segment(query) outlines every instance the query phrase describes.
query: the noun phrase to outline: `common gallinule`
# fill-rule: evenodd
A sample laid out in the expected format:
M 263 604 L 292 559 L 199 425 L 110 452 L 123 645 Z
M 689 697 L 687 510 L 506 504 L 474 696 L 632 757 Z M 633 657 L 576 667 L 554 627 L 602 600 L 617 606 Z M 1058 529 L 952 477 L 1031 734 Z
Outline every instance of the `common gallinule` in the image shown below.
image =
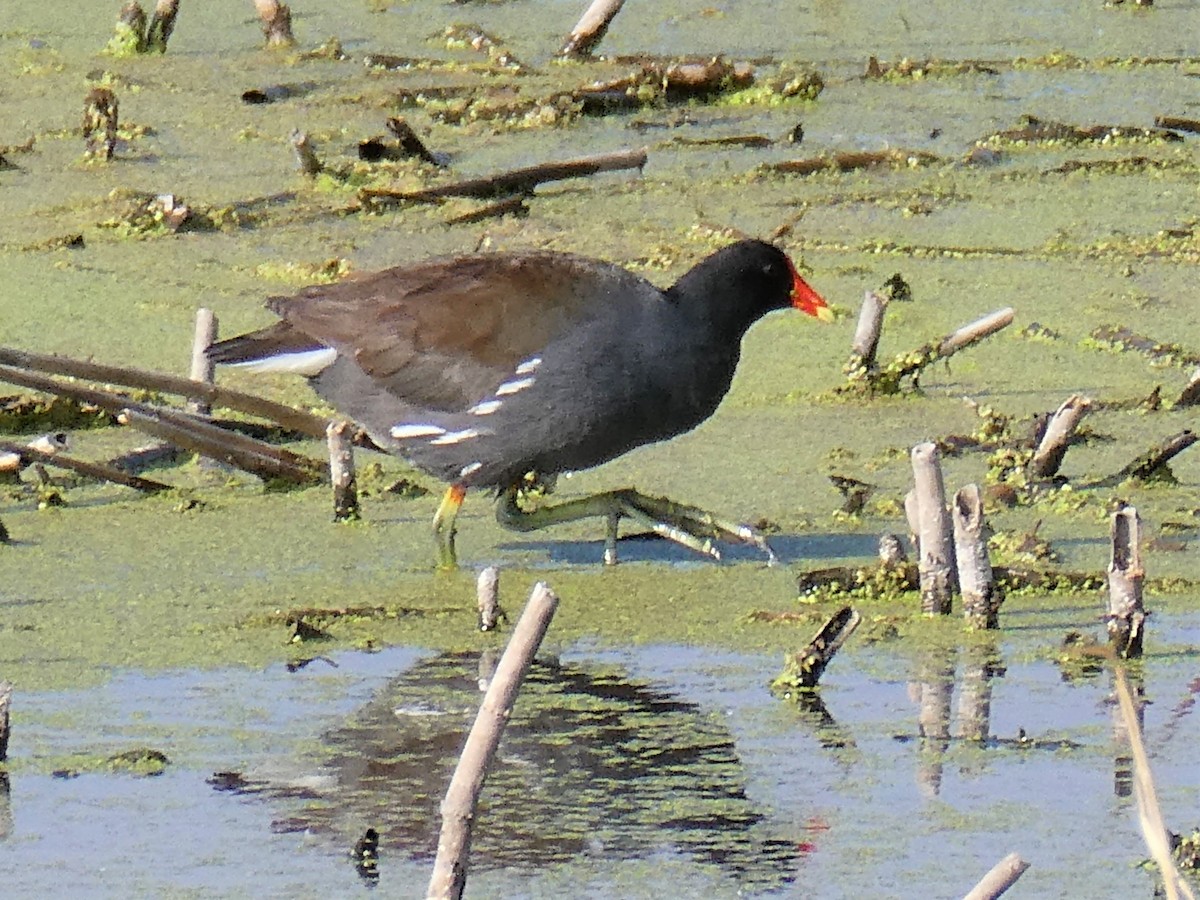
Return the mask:
M 709 255 L 665 291 L 617 265 L 564 253 L 541 251 L 482 254 L 433 259 L 334 284 L 308 287 L 292 298 L 270 298 L 266 304 L 282 321 L 264 329 L 217 343 L 209 351 L 214 362 L 305 374 L 318 394 L 365 429 L 375 442 L 450 485 L 433 520 L 442 566 L 455 566 L 455 517 L 469 487 L 494 488 L 499 494 L 497 518 L 505 526 L 522 532 L 590 516 L 607 518 L 605 562 L 615 562 L 617 522 L 623 516 L 689 547 L 719 558 L 714 539 L 751 543 L 771 554 L 763 537 L 749 527 L 723 521 L 696 508 L 622 489 L 528 510 L 518 500 L 530 483 L 550 484 L 558 473 L 593 467 L 637 447 L 687 432 L 711 416 L 731 384 L 745 331 L 765 313 L 790 306 L 827 321 L 833 314 L 778 247 L 755 240 L 743 240 Z

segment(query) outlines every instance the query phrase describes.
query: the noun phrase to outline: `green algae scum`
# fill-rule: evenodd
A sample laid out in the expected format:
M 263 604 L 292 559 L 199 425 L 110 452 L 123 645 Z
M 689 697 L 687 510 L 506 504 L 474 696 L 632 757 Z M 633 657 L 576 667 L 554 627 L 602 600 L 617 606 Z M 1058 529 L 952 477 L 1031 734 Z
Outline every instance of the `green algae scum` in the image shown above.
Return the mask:
M 840 315 L 829 328 L 780 313 L 752 328 L 730 396 L 697 431 L 558 481 L 556 498 L 633 485 L 767 528 L 780 565 L 737 547 L 718 565 L 649 538 L 621 542 L 621 566 L 602 568 L 603 525 L 588 520 L 525 535 L 501 530 L 485 496 L 470 496 L 459 522 L 459 573 L 436 573 L 428 522 L 442 487 L 394 458 L 360 452 L 361 520 L 335 525 L 328 488 L 266 489 L 257 478 L 174 453 L 140 473 L 172 487 L 151 496 L 49 467 L 0 476 L 0 680 L 14 683 L 7 762 L 0 762 L 0 882 L 5 896 L 275 897 L 417 895 L 429 880 L 441 797 L 507 628 L 477 632 L 473 577 L 482 566 L 502 567 L 502 604 L 513 618 L 535 580 L 547 580 L 563 599 L 484 789 L 466 894 L 478 897 L 959 897 L 1010 850 L 1031 862 L 1011 896 L 1152 897 L 1157 877 L 1138 825 L 1126 732 L 1114 710 L 1112 662 L 1088 642 L 1101 637 L 1110 514 L 1118 500 L 1137 506 L 1146 530 L 1146 656 L 1129 664 L 1165 824 L 1186 837 L 1199 826 L 1200 457 L 1185 451 L 1149 480 L 1110 479 L 1142 453 L 1195 426 L 1188 382 L 1200 359 L 1196 298 L 1200 140 L 1192 129 L 1200 64 L 1200 9 L 1194 5 L 863 3 L 627 4 L 590 60 L 553 58 L 582 10 L 571 3 L 295 2 L 295 47 L 266 49 L 248 4 L 182 4 L 165 52 L 111 45 L 118 4 L 10 4 L 0 30 L 0 346 L 184 375 L 196 308 L 214 308 L 226 336 L 270 323 L 265 297 L 439 254 L 543 247 L 607 259 L 665 286 L 707 254 L 746 235 L 778 241 Z M 941 440 L 947 488 L 983 485 L 995 565 L 1043 569 L 1063 577 L 1010 593 L 994 633 L 919 616 L 919 597 L 898 579 L 871 574 L 881 533 L 904 534 L 911 446 Z M 862 297 L 898 276 L 879 351 L 885 365 L 996 309 L 1015 308 L 1014 325 L 881 391 L 855 386 L 849 346 Z M 0 441 L 15 445 L 62 430 L 80 460 L 110 461 L 150 442 L 103 412 L 0 383 Z M 489 210 L 497 196 L 410 202 L 395 195 L 552 162 L 646 148 L 645 167 L 542 183 L 517 202 Z M 785 659 L 847 602 L 863 620 L 813 693 L 782 701 L 768 689 Z M 1093 401 L 1055 481 L 1027 477 L 1028 432 L 1074 393 Z M 220 383 L 329 416 L 299 378 L 228 373 Z M 394 154 L 387 119 L 401 116 L 430 153 L 423 159 Z M 369 827 L 379 830 L 379 867 L 364 878 L 348 854 Z M 817 569 L 865 573 L 851 589 L 797 590 Z M 305 133 L 321 171 L 298 172 L 292 132 Z M 319 457 L 324 444 L 273 432 L 286 448 Z M 359 144 L 374 139 L 384 158 L 360 159 Z M 87 100 L 93 152 L 78 127 Z

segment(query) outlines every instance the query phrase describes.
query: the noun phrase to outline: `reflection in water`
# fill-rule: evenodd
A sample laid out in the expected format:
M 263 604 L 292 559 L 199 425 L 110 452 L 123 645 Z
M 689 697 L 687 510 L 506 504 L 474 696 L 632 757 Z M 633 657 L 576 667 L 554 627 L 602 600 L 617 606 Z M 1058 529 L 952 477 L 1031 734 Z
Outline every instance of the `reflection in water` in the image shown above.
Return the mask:
M 7 840 L 12 833 L 13 826 L 10 797 L 10 782 L 8 772 L 0 768 L 0 841 Z
M 954 649 L 939 649 L 930 651 L 920 659 L 908 692 L 918 707 L 918 735 L 921 741 L 916 779 L 924 794 L 935 797 L 940 793 L 945 755 L 951 744 L 951 709 L 960 652 Z M 993 679 L 1004 674 L 998 648 L 992 642 L 969 644 L 961 650 L 962 673 L 959 682 L 959 694 L 954 739 L 989 746 L 1007 745 L 1014 742 L 991 739 L 990 728 Z
M 910 684 L 910 694 L 918 704 L 918 732 L 921 738 L 917 777 L 918 783 L 928 796 L 936 796 L 940 791 L 942 780 L 944 755 L 949 745 L 951 708 L 955 663 L 952 651 L 930 653 L 923 657 L 914 683 Z
M 1134 792 L 1134 778 L 1133 759 L 1129 729 L 1116 696 L 1114 684 L 1113 694 L 1108 698 L 1112 709 L 1113 725 L 1114 765 L 1114 796 L 1121 798 L 1132 797 Z M 1141 673 L 1132 672 L 1127 676 L 1134 704 L 1138 729 L 1144 733 L 1146 700 L 1144 681 Z
M 799 856 L 795 836 L 773 831 L 765 812 L 745 795 L 743 770 L 732 738 L 721 719 L 653 687 L 631 681 L 618 669 L 539 662 L 529 672 L 484 789 L 472 842 L 471 868 L 533 868 L 569 861 L 583 853 L 604 858 L 640 858 L 665 851 L 685 853 L 701 864 L 716 866 L 746 889 L 767 890 L 791 883 Z M 311 806 L 275 827 L 332 834 L 350 845 L 368 824 L 378 830 L 383 864 L 392 853 L 433 860 L 440 823 L 438 808 L 481 698 L 478 685 L 487 678 L 487 663 L 474 653 L 441 656 L 421 663 L 392 681 L 344 727 L 325 735 L 329 789 L 310 795 Z M 295 796 L 295 791 L 267 787 L 262 793 Z M 238 789 L 261 790 L 243 783 Z

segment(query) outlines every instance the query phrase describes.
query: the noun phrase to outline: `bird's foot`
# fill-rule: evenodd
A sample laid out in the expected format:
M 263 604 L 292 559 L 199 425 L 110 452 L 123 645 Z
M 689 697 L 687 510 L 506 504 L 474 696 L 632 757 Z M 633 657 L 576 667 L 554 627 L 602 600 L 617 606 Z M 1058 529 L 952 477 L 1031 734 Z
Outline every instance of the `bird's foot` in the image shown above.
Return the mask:
M 768 565 L 777 564 L 778 558 L 761 532 L 747 525 L 722 518 L 700 508 L 675 502 L 666 498 L 652 497 L 630 490 L 624 493 L 628 504 L 625 515 L 629 518 L 640 522 L 662 537 L 719 560 L 722 556 L 714 541 L 748 544 L 766 554 Z
M 717 541 L 750 544 L 767 555 L 768 565 L 779 561 L 764 536 L 754 528 L 718 517 L 702 509 L 674 502 L 666 498 L 652 497 L 630 489 L 611 491 L 528 510 L 522 509 L 517 502 L 517 490 L 514 486 L 502 494 L 497 507 L 497 519 L 504 526 L 516 531 L 532 531 L 555 524 L 591 517 L 603 517 L 606 521 L 604 563 L 611 565 L 617 562 L 617 532 L 620 519 L 626 518 L 662 537 L 716 560 L 722 559 Z

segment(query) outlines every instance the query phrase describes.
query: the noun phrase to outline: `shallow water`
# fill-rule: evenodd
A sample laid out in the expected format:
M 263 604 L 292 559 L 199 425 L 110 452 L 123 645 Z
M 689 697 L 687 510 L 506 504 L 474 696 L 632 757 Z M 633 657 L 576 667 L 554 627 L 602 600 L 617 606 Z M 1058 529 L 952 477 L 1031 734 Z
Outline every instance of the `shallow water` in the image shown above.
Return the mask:
M 1148 896 L 1151 876 L 1131 865 L 1142 857 L 1132 798 L 1118 786 L 1123 768 L 1107 675 L 1068 681 L 1053 663 L 1020 659 L 1019 643 L 1005 640 L 990 661 L 997 676 L 978 681 L 978 665 L 991 651 L 963 651 L 939 663 L 921 662 L 899 644 L 852 650 L 832 667 L 819 711 L 773 701 L 762 686 L 776 659 L 674 644 L 610 651 L 585 642 L 537 665 L 519 703 L 488 786 L 473 848 L 469 896 L 686 896 L 953 896 L 963 893 L 993 860 L 1016 848 L 1032 865 L 1020 888 L 1037 897 Z M 476 701 L 477 656 L 444 657 L 398 648 L 372 654 L 341 652 L 292 674 L 282 668 L 117 674 L 103 689 L 24 695 L 21 745 L 40 749 L 17 760 L 4 821 L 7 840 L 1 866 L 11 896 L 34 896 L 57 885 L 77 896 L 353 896 L 370 893 L 346 853 L 367 825 L 382 832 L 379 889 L 412 896 L 426 883 L 436 828 L 434 808 Z M 1195 694 L 1194 659 L 1159 657 L 1147 662 L 1145 728 L 1166 819 L 1189 821 L 1197 802 L 1197 721 L 1186 704 Z M 134 743 L 165 749 L 173 760 L 162 777 L 86 774 L 66 780 L 49 776 L 54 754 L 124 748 Z M 920 739 L 918 698 L 952 682 L 944 701 L 953 740 Z M 964 678 L 990 693 L 983 743 L 960 738 L 967 723 Z M 1169 617 L 1165 629 L 1191 642 L 1200 637 L 1200 617 Z M 214 771 L 241 772 L 249 786 L 240 794 L 207 783 Z
M 989 733 L 1064 742 L 1052 750 L 952 741 L 943 753 L 917 739 L 917 683 L 943 680 L 949 655 L 965 675 L 980 645 L 954 622 L 927 623 L 892 605 L 865 606 L 868 622 L 824 677 L 827 719 L 771 699 L 764 686 L 811 629 L 750 621 L 753 610 L 796 610 L 795 570 L 871 559 L 879 532 L 905 530 L 896 506 L 911 480 L 905 453 L 915 442 L 977 427 L 965 396 L 1020 417 L 1055 408 L 1072 391 L 1124 403 L 1090 414 L 1091 439 L 1069 452 L 1063 472 L 1074 481 L 1112 472 L 1153 443 L 1194 424 L 1191 412 L 1129 409 L 1157 385 L 1174 398 L 1189 370 L 1089 346 L 1092 329 L 1112 322 L 1196 352 L 1200 331 L 1195 315 L 1197 139 L 1003 145 L 989 166 L 961 164 L 973 143 L 1030 115 L 1082 125 L 1151 126 L 1155 115 L 1199 116 L 1200 3 L 1160 2 L 1150 9 L 1068 3 L 993 5 L 815 0 L 810 4 L 627 5 L 602 45 L 608 53 L 716 53 L 820 72 L 827 86 L 817 102 L 693 104 L 537 128 L 443 124 L 417 108 L 402 111 L 458 177 L 625 147 L 650 147 L 646 170 L 541 186 L 526 218 L 447 227 L 452 208 L 347 215 L 352 189 L 311 185 L 294 172 L 286 135 L 304 127 L 327 163 L 350 165 L 357 140 L 380 132 L 399 88 L 468 80 L 517 85 L 534 96 L 619 73 L 621 66 L 558 67 L 549 58 L 581 11 L 575 3 L 414 3 L 293 3 L 302 50 L 336 34 L 352 59 L 339 63 L 261 52 L 249 4 L 185 5 L 167 56 L 120 61 L 98 56 L 117 12 L 103 4 L 12 4 L 0 29 L 0 146 L 36 138 L 33 152 L 3 151 L 16 168 L 0 171 L 0 344 L 172 371 L 184 368 L 195 307 L 214 306 L 226 334 L 268 322 L 262 298 L 294 290 L 332 256 L 361 271 L 472 247 L 549 247 L 607 257 L 664 284 L 737 231 L 761 235 L 800 217 L 784 244 L 846 317 L 830 329 L 778 315 L 751 331 L 733 392 L 697 432 L 561 482 L 562 495 L 631 484 L 778 528 L 779 569 L 735 549 L 719 567 L 647 541 L 622 545 L 625 566 L 603 573 L 594 522 L 514 537 L 494 524 L 485 497 L 467 502 L 458 543 L 467 572 L 435 577 L 427 525 L 437 499 L 367 495 L 362 525 L 332 526 L 324 490 L 263 495 L 256 481 L 193 467 L 153 473 L 183 486 L 200 506 L 91 485 L 64 487 L 65 509 L 38 510 L 31 483 L 0 487 L 0 515 L 14 542 L 0 547 L 0 676 L 17 682 L 7 815 L 0 810 L 0 880 L 9 896 L 351 896 L 367 890 L 344 855 L 365 826 L 386 821 L 380 887 L 404 896 L 424 889 L 434 825 L 429 813 L 476 697 L 470 659 L 504 642 L 473 631 L 473 568 L 501 563 L 510 613 L 538 577 L 564 597 L 533 684 L 524 695 L 489 800 L 523 809 L 545 845 L 487 815 L 468 889 L 473 896 L 732 896 L 739 890 L 795 896 L 957 896 L 1010 849 L 1034 863 L 1017 888 L 1032 897 L 1139 897 L 1152 889 L 1130 799 L 1114 795 L 1114 741 L 1107 674 L 1065 682 L 1052 661 L 1067 630 L 1098 631 L 1099 597 L 1014 598 L 1005 606 Z M 1197 596 L 1150 594 L 1146 729 L 1167 822 L 1178 831 L 1195 827 Z M 993 512 L 997 529 L 1040 528 L 1064 568 L 1100 571 L 1107 562 L 1107 505 L 1117 496 L 1138 504 L 1150 535 L 1174 522 L 1184 550 L 1146 550 L 1150 575 L 1197 577 L 1193 527 L 1200 504 L 1200 460 L 1184 453 L 1172 466 L 1179 484 L 1090 492 L 1080 504 Z M 914 287 L 915 302 L 890 308 L 882 348 L 885 359 L 1004 305 L 1018 309 L 1015 327 L 924 376 L 922 393 L 869 403 L 832 400 L 861 296 L 899 270 Z M 662 744 L 691 748 L 670 779 L 625 779 L 638 767 L 592 737 L 582 772 L 619 760 L 579 816 L 527 804 L 538 792 L 586 792 L 576 773 L 555 771 L 555 753 L 587 730 L 577 703 L 556 712 L 555 695 L 599 704 L 596 685 L 628 684 L 629 704 L 602 707 L 621 729 L 646 725 L 636 704 L 667 704 Z M 236 208 L 241 227 L 129 239 L 99 224 L 114 214 L 113 189 L 175 193 L 194 205 Z M 393 73 L 366 72 L 358 57 L 374 51 L 477 64 L 482 58 L 427 38 L 456 21 L 477 21 L 535 71 L 521 78 L 443 66 Z M 137 127 L 109 165 L 83 164 L 78 112 L 98 70 L 120 97 L 122 121 Z M 797 177 L 763 175 L 760 163 L 889 146 L 938 154 L 931 166 Z M 379 604 L 385 615 L 331 622 L 329 644 L 291 645 L 280 610 Z M 868 57 L 984 61 L 996 71 L 880 81 L 861 78 Z M 64 781 L 50 773 L 148 744 L 173 761 L 161 777 L 90 773 Z M 409 796 L 388 795 L 351 771 L 394 727 Z M 877 485 L 864 516 L 847 521 L 825 476 L 836 471 Z M 73 433 L 73 453 L 103 459 L 141 441 L 114 428 Z M 805 141 L 751 150 L 674 143 L 674 137 L 785 136 L 800 122 Z M 973 453 L 945 461 L 949 486 L 983 480 L 987 461 Z M 282 104 L 243 106 L 244 89 L 301 84 L 306 93 Z M 302 405 L 315 402 L 301 383 L 225 381 Z M 260 779 L 258 794 L 218 792 L 205 779 L 226 769 Z M 423 702 L 447 706 L 445 716 L 388 718 Z M 696 789 L 714 779 L 734 793 L 712 806 Z M 316 651 L 336 660 L 288 673 L 284 664 Z M 46 249 L 39 243 L 78 231 L 84 249 Z M 1061 336 L 1031 341 L 1014 333 L 1036 320 Z M 724 748 L 714 761 L 680 736 L 685 732 Z M 1064 163 L 1121 163 L 1127 168 L 1057 172 Z M 893 616 L 899 637 L 876 641 Z M 546 735 L 521 729 L 541 715 Z M 388 477 L 412 474 L 386 459 Z

